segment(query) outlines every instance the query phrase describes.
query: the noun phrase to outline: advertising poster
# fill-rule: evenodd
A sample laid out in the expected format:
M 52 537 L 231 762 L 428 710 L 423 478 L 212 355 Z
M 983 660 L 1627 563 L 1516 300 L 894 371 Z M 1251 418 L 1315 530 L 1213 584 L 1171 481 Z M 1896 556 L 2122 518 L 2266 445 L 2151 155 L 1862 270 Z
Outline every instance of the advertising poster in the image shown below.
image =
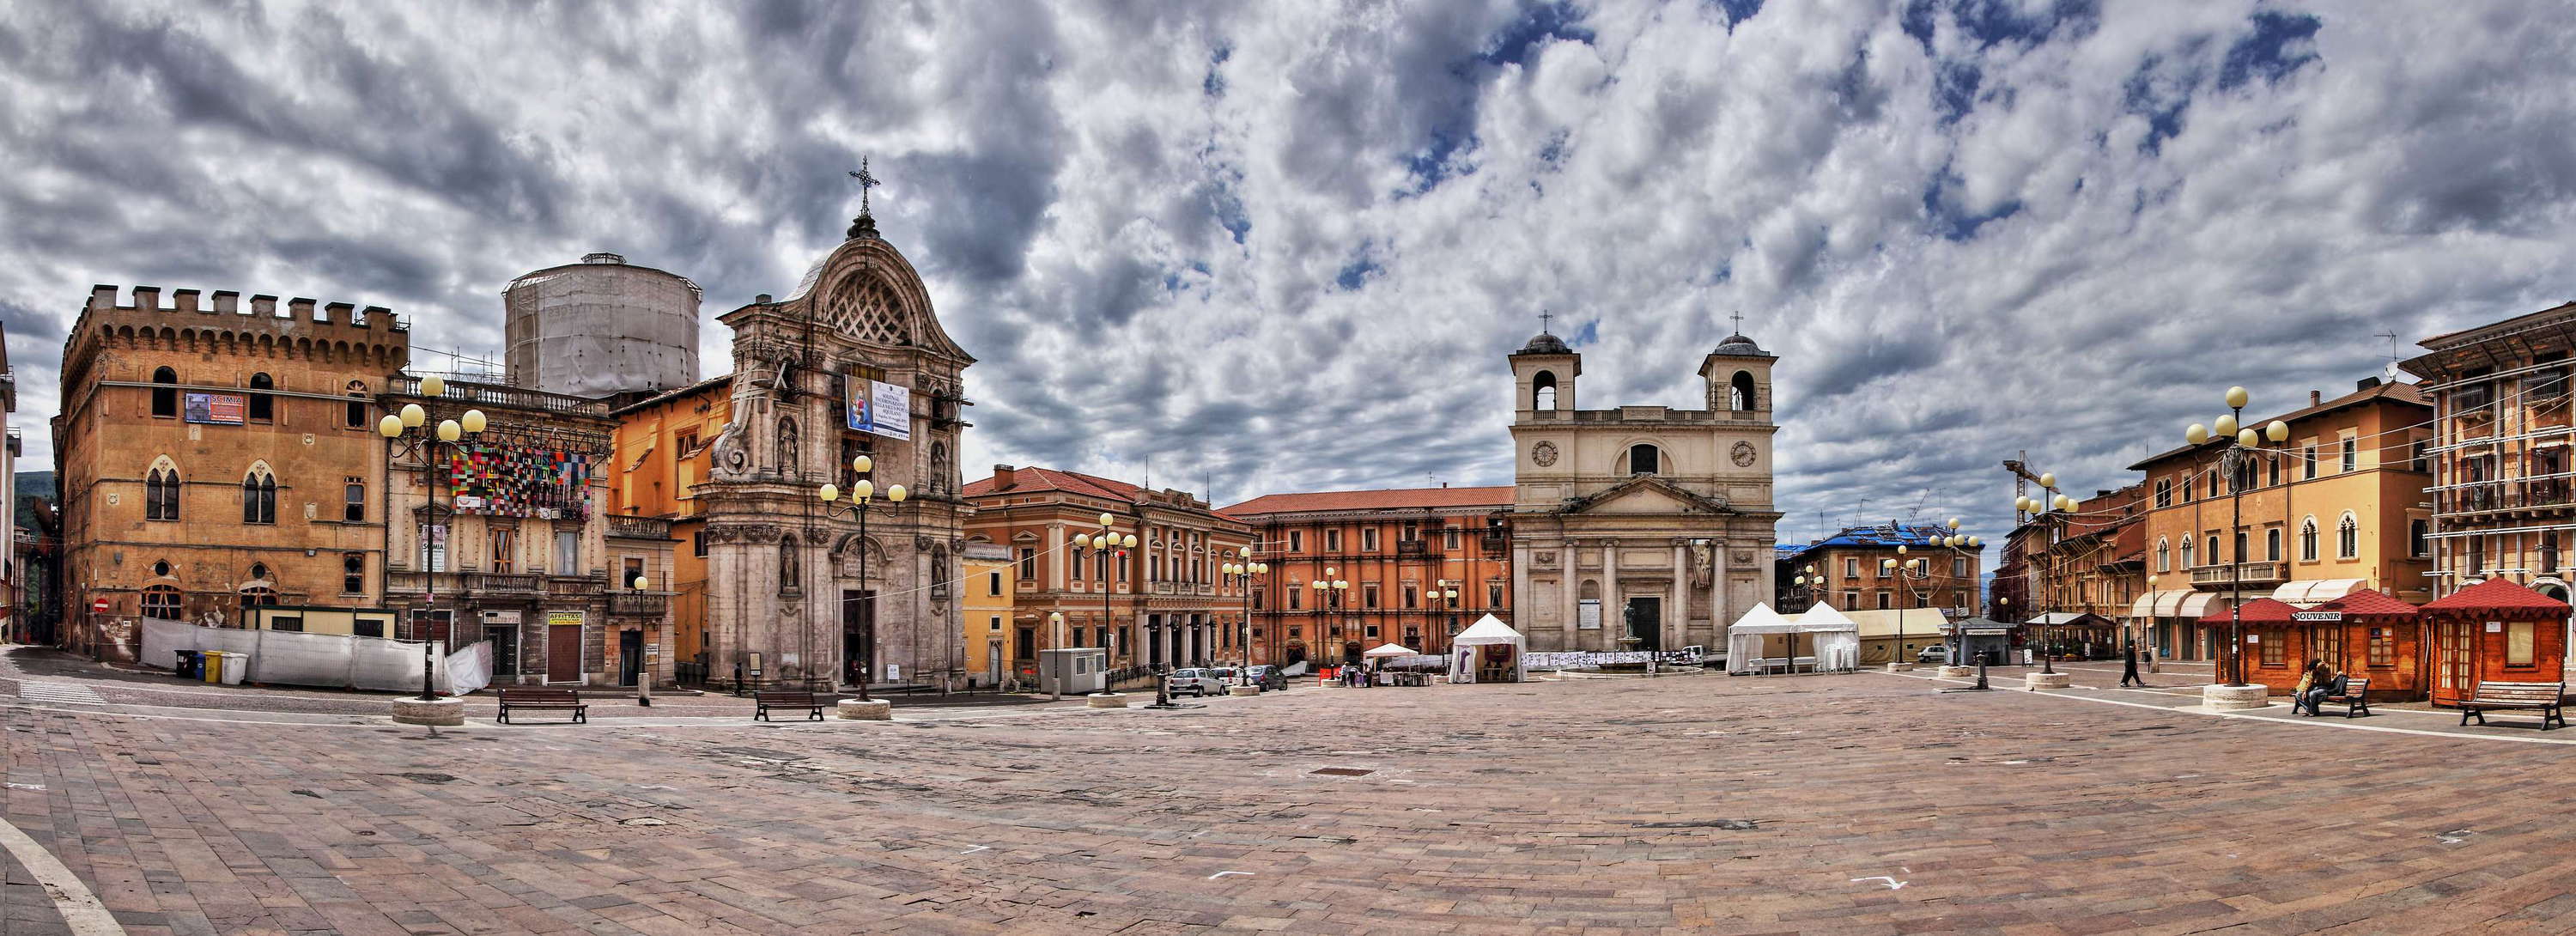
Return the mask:
M 550 626 L 571 626 L 578 627 L 584 624 L 586 619 L 586 612 L 577 610 L 548 610 L 546 614 L 546 623 Z
M 872 380 L 869 384 L 871 426 L 866 430 L 885 437 L 901 441 L 909 441 L 910 414 L 909 409 L 909 389 L 901 386 Z
M 245 396 L 232 394 L 190 392 L 185 394 L 184 409 L 184 420 L 190 423 L 240 425 L 245 422 Z

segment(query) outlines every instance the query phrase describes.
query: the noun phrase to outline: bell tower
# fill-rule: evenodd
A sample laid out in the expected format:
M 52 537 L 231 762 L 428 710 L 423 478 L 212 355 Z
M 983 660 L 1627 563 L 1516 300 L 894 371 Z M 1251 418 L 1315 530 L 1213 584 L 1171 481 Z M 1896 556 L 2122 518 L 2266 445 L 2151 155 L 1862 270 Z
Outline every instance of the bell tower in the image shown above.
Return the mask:
M 1523 348 L 1509 355 L 1515 379 L 1515 398 L 1513 410 L 1516 422 L 1528 422 L 1534 419 L 1571 419 L 1566 415 L 1536 416 L 1545 411 L 1570 412 L 1576 408 L 1576 383 L 1581 371 L 1581 357 L 1562 340 L 1544 329 L 1527 342 Z
M 1698 373 L 1704 379 L 1707 407 L 1710 411 L 1730 413 L 1727 419 L 1735 421 L 1770 423 L 1774 409 L 1770 374 L 1777 356 L 1764 350 L 1740 331 L 1741 314 L 1735 316 L 1739 330 L 1706 355 Z

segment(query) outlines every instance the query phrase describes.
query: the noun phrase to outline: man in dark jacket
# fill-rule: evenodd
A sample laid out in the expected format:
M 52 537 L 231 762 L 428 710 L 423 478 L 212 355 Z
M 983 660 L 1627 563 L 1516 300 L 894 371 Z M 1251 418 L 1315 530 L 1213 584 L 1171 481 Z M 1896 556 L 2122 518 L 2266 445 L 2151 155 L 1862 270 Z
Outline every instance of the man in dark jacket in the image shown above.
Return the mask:
M 2124 671 L 2120 685 L 2125 688 L 2132 686 L 2143 687 L 2147 685 L 2139 674 L 2137 653 L 2134 641 L 2124 640 Z

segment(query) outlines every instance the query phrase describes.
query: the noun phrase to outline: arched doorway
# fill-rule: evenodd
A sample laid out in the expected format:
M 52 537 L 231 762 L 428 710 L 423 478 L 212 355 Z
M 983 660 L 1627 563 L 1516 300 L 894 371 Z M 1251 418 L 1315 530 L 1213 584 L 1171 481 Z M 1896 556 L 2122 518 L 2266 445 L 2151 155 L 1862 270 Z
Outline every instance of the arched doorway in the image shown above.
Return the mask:
M 1346 665 L 1359 665 L 1363 660 L 1361 643 L 1354 641 L 1346 641 L 1343 646 L 1344 661 Z
M 1307 648 L 1302 641 L 1292 640 L 1287 643 L 1283 650 L 1282 657 L 1283 661 L 1282 666 L 1293 666 L 1306 662 L 1308 658 Z

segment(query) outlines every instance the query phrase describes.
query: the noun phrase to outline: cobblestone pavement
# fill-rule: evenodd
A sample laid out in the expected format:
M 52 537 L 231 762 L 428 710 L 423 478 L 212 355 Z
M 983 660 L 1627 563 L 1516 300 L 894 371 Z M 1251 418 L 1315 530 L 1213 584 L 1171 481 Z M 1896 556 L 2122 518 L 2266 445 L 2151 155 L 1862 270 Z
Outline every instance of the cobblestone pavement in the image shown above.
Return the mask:
M 1617 679 L 1416 689 L 1302 690 L 1175 712 L 1029 708 L 941 713 L 910 722 L 759 726 L 709 721 L 450 730 L 146 719 L 21 705 L 5 708 L 6 819 L 52 849 L 134 933 L 1483 933 L 2072 933 L 2549 931 L 2576 928 L 2576 795 L 2561 747 L 2210 716 L 2026 692 L 1944 693 L 1934 680 L 1856 674 L 1812 677 Z

